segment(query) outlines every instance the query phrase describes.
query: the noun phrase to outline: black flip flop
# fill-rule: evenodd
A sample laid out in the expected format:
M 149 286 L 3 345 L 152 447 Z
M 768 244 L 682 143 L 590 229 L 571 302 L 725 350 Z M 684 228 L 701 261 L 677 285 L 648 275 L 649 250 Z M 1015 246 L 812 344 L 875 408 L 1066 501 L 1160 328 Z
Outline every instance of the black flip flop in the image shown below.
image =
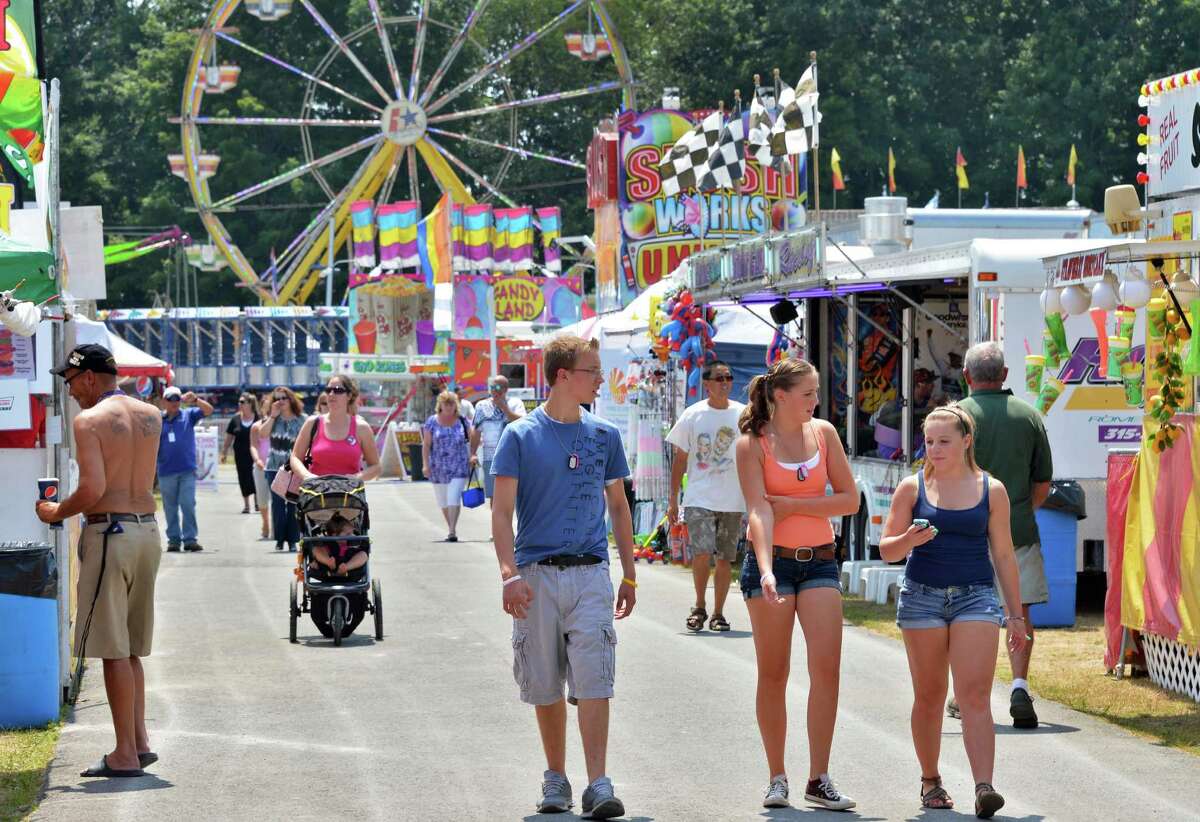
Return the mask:
M 133 778 L 146 776 L 145 771 L 140 768 L 131 770 L 126 770 L 114 769 L 108 766 L 106 754 L 97 764 L 79 773 L 81 777 L 126 778 Z
M 160 757 L 154 752 L 139 753 L 139 763 L 142 768 L 145 768 L 157 762 Z

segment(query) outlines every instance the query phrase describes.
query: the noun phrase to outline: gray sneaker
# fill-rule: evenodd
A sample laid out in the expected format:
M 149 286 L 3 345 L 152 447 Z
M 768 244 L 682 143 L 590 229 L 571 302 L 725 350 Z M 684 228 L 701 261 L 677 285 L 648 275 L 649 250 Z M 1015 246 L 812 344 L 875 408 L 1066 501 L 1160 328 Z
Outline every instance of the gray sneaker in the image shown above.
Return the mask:
M 607 777 L 601 777 L 594 781 L 584 792 L 582 798 L 582 819 L 607 819 L 623 816 L 625 812 L 623 804 L 615 795 L 611 780 Z
M 789 790 L 787 777 L 782 774 L 772 777 L 763 801 L 763 807 L 768 808 L 781 808 L 790 807 L 790 803 L 788 798 Z
M 566 775 L 552 770 L 546 770 L 544 774 L 544 779 L 542 785 L 542 797 L 537 806 L 537 813 L 560 813 L 568 811 L 573 805 L 571 787 Z

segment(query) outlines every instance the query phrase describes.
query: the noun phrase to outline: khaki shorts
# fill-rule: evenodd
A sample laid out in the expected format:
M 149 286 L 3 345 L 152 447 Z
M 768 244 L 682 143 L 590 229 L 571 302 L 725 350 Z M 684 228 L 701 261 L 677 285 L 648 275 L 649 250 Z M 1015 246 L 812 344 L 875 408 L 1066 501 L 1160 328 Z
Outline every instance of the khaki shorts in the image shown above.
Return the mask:
M 613 623 L 614 593 L 607 562 L 596 564 L 561 568 L 535 564 L 521 565 L 519 572 L 534 594 L 525 619 L 514 619 L 512 642 L 514 654 L 514 677 L 520 689 L 521 701 L 533 705 L 550 705 L 562 699 L 565 681 L 568 699 L 573 705 L 580 699 L 608 699 L 614 694 L 616 644 L 617 638 Z
M 92 658 L 114 659 L 149 656 L 151 649 L 154 620 L 154 600 L 155 580 L 161 556 L 161 541 L 157 523 L 151 520 L 147 522 L 118 522 L 122 532 L 109 535 L 102 577 L 100 577 L 103 549 L 104 531 L 110 527 L 107 523 L 87 525 L 82 530 L 79 545 L 81 563 L 77 589 L 74 654 Z M 82 647 L 86 628 L 86 647 Z
M 717 558 L 732 562 L 736 561 L 738 543 L 742 533 L 743 514 L 739 512 L 717 512 L 698 507 L 684 507 L 684 518 L 688 531 L 688 545 L 693 556 L 700 555 L 714 554 Z
M 1014 550 L 1019 572 L 1021 601 L 1023 605 L 1031 605 L 1044 603 L 1049 600 L 1048 586 L 1044 568 L 1042 550 L 1039 542 L 1030 545 L 1016 546 Z

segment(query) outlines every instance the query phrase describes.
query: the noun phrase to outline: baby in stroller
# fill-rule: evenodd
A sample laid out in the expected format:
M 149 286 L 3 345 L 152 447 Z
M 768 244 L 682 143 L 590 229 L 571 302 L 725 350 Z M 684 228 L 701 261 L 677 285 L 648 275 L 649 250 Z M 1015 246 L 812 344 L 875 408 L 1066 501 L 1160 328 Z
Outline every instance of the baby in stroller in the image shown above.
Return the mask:
M 312 549 L 312 556 L 315 564 L 325 568 L 329 574 L 344 577 L 365 565 L 368 559 L 368 552 L 359 549 L 355 541 L 330 539 L 330 540 L 314 543 Z M 336 512 L 327 522 L 322 530 L 325 537 L 355 536 L 355 523 Z

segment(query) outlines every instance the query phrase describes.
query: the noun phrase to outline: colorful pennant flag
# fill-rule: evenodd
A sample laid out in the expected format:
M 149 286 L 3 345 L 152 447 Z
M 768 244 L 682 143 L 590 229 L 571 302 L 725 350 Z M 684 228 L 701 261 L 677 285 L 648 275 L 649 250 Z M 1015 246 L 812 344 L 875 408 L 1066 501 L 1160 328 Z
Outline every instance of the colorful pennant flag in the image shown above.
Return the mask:
M 504 208 L 496 208 L 493 213 L 494 217 L 493 244 L 493 258 L 494 270 L 502 272 L 511 272 L 512 268 L 509 247 L 509 214 L 512 209 Z
M 450 244 L 449 194 L 443 196 L 430 214 L 419 223 L 417 230 L 417 241 L 421 267 L 428 289 L 440 284 L 452 284 Z
M 561 236 L 561 211 L 559 207 L 546 207 L 537 209 L 536 213 L 540 227 L 544 264 L 546 269 L 551 272 L 557 274 L 561 272 L 561 251 L 558 245 L 558 240 Z
M 887 184 L 888 192 L 894 194 L 897 189 L 895 179 L 895 173 L 896 163 L 893 150 L 889 145 L 888 152 L 888 182 Z
M 513 271 L 529 271 L 534 267 L 533 240 L 533 209 L 529 207 L 517 207 L 509 210 L 508 221 L 508 235 L 509 261 Z
M 450 213 L 452 269 L 456 272 L 468 270 L 468 263 L 466 255 L 464 213 L 464 205 L 452 201 Z
M 1066 180 L 1068 184 L 1072 186 L 1076 185 L 1076 171 L 1077 155 L 1075 145 L 1072 144 L 1069 157 L 1067 175 Z
M 369 270 L 375 267 L 375 242 L 374 203 L 369 200 L 360 200 L 352 203 L 350 207 L 352 230 L 353 256 L 355 264 L 361 269 Z
M 959 190 L 969 189 L 969 183 L 966 171 L 967 162 L 961 150 L 961 147 L 958 147 L 956 155 L 956 163 L 955 161 L 957 180 L 957 186 Z
M 1023 151 L 1023 147 L 1019 145 L 1018 152 L 1016 186 L 1019 190 L 1027 189 L 1026 163 Z
M 845 185 L 841 167 L 841 159 L 836 147 L 831 150 L 831 159 L 832 181 L 833 190 L 840 191 L 845 189 Z
M 469 204 L 464 207 L 464 227 L 465 255 L 467 259 L 467 268 L 474 271 L 491 272 L 494 266 L 492 238 L 493 218 L 493 207 L 489 204 Z
M 421 265 L 417 245 L 417 227 L 420 207 L 416 201 L 400 201 L 395 203 L 381 205 L 378 210 L 380 258 L 381 268 L 391 271 L 402 269 L 416 269 Z

